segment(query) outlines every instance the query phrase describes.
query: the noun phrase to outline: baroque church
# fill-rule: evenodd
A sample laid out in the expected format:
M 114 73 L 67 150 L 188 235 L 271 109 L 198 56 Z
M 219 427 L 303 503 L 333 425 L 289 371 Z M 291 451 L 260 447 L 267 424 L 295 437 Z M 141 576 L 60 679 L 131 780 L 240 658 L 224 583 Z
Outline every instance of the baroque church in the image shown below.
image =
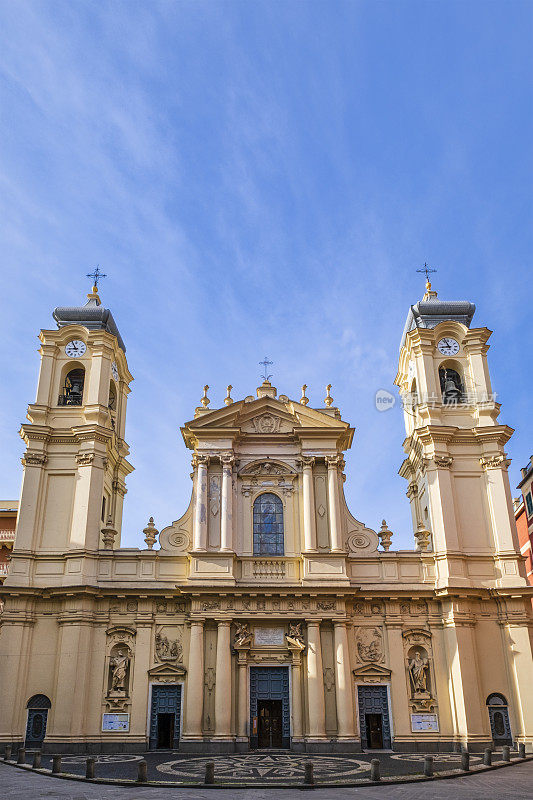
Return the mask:
M 410 308 L 402 337 L 396 383 L 403 401 L 406 433 L 401 468 L 413 518 L 413 550 L 395 550 L 386 523 L 376 532 L 352 516 L 344 498 L 344 455 L 355 434 L 328 392 L 322 408 L 311 408 L 305 395 L 293 400 L 265 380 L 252 395 L 234 400 L 229 391 L 222 408 L 212 408 L 206 393 L 180 432 L 192 456 L 191 504 L 177 520 L 158 532 L 151 518 L 143 532 L 145 547 L 121 547 L 121 523 L 127 476 L 132 470 L 125 435 L 130 375 L 124 343 L 110 310 L 103 308 L 95 286 L 84 306 L 55 308 L 56 329 L 40 331 L 40 369 L 36 399 L 20 432 L 26 446 L 17 532 L 9 573 L 1 590 L 0 683 L 11 688 L 0 705 L 0 740 L 56 752 L 140 752 L 164 747 L 199 753 L 241 752 L 256 748 L 285 748 L 301 752 L 354 752 L 371 749 L 434 752 L 525 742 L 529 751 L 533 741 L 531 598 L 516 537 L 505 449 L 513 430 L 498 421 L 500 409 L 491 389 L 487 356 L 490 330 L 472 325 L 475 306 L 465 301 L 440 301 L 428 282 L 424 298 Z

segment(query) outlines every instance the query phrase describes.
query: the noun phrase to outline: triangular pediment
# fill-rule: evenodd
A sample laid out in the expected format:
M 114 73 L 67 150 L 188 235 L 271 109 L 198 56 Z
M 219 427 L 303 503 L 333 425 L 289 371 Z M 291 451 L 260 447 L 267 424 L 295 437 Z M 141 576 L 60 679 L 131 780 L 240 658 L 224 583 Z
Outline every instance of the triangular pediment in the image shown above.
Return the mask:
M 356 678 L 363 679 L 368 679 L 383 680 L 390 679 L 391 675 L 391 670 L 379 664 L 373 663 L 368 663 L 354 669 L 353 673 Z
M 194 419 L 186 423 L 185 428 L 191 431 L 199 432 L 206 429 L 244 429 L 249 427 L 248 423 L 262 416 L 270 416 L 279 421 L 276 426 L 279 429 L 288 427 L 292 428 L 315 428 L 345 430 L 350 426 L 336 416 L 320 411 L 290 400 L 284 402 L 272 397 L 262 397 L 254 400 L 236 402 L 226 407 L 202 412 Z M 264 432 L 271 432 L 266 425 Z
M 158 664 L 148 670 L 148 675 L 152 678 L 162 680 L 170 678 L 175 679 L 183 677 L 187 674 L 187 671 L 183 665 L 169 662 Z

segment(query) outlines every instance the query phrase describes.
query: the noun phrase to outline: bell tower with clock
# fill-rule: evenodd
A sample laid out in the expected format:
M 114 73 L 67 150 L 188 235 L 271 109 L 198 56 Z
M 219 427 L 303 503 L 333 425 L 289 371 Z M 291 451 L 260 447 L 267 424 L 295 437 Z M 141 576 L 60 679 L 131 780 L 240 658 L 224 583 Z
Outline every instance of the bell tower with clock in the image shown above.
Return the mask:
M 399 472 L 407 481 L 417 549 L 433 551 L 436 564 L 437 586 L 468 587 L 481 580 L 495 587 L 523 586 L 525 580 L 516 538 L 505 446 L 514 430 L 499 421 L 500 406 L 491 385 L 487 356 L 491 330 L 471 327 L 475 306 L 467 301 L 440 301 L 428 280 L 423 299 L 410 308 L 401 344 L 398 374 L 396 378 L 403 404 L 406 435 L 404 446 L 406 457 Z
M 132 377 L 128 369 L 124 344 L 110 310 L 102 307 L 96 284 L 83 307 L 57 307 L 53 314 L 58 330 L 42 330 L 39 334 L 41 362 L 36 399 L 27 409 L 28 423 L 23 424 L 20 433 L 26 445 L 26 451 L 22 460 L 24 472 L 16 540 L 10 573 L 5 585 L 38 585 L 40 573 L 47 584 L 68 585 L 85 582 L 96 575 L 96 560 L 99 550 L 120 547 L 121 520 L 126 476 L 133 470 L 127 459 L 129 448 L 124 439 L 127 398 Z

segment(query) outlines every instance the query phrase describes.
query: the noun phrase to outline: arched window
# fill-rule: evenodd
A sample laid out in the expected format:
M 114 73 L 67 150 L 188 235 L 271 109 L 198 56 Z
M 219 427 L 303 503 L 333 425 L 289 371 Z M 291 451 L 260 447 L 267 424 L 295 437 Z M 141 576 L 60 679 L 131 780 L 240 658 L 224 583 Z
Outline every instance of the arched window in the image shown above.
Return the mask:
M 281 499 L 273 493 L 260 494 L 255 500 L 253 507 L 253 555 L 284 555 L 284 538 L 283 507 Z
M 439 368 L 439 377 L 443 403 L 448 405 L 462 402 L 464 395 L 464 386 L 460 374 L 454 369 L 446 366 Z
M 502 694 L 498 693 L 492 693 L 487 699 L 486 704 L 489 706 L 507 706 L 507 700 Z
M 78 405 L 82 405 L 85 374 L 84 368 L 77 368 L 69 371 L 65 377 L 64 384 L 61 389 L 61 393 L 58 399 L 58 405 L 63 406 Z
M 28 701 L 27 706 L 28 709 L 51 709 L 51 702 L 47 696 L 40 694 L 32 696 Z

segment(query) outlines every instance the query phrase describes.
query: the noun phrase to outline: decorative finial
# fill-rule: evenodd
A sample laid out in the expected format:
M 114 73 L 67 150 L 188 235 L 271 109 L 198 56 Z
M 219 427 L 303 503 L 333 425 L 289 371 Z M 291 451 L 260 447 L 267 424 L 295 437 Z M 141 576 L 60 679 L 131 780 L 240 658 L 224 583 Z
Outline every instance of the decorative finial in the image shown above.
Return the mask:
M 307 398 L 305 393 L 307 388 L 308 387 L 305 383 L 302 387 L 302 394 L 300 402 L 302 404 L 305 406 L 309 403 L 309 398 Z
M 416 269 L 417 273 L 424 273 L 426 276 L 426 293 L 429 297 L 423 299 L 428 299 L 432 296 L 436 296 L 436 293 L 431 291 L 431 283 L 429 279 L 429 273 L 436 273 L 437 269 L 432 268 L 428 267 L 427 263 L 425 263 L 424 268 Z
M 416 543 L 415 549 L 419 551 L 427 551 L 430 549 L 431 541 L 431 532 L 427 530 L 423 522 L 420 520 L 414 535 Z
M 263 373 L 260 377 L 262 378 L 264 382 L 269 382 L 269 381 L 272 376 L 272 374 L 268 374 L 267 371 L 268 366 L 272 366 L 274 362 L 269 360 L 265 355 L 264 361 L 258 363 L 263 366 Z
M 332 385 L 328 384 L 326 388 L 326 397 L 324 400 L 325 405 L 329 408 L 332 404 L 333 403 L 333 399 L 330 394 L 330 389 L 331 391 Z
M 210 402 L 210 400 L 207 396 L 207 390 L 209 389 L 209 385 L 205 385 L 203 391 L 203 395 L 201 399 L 201 403 L 204 408 L 207 408 Z
M 154 518 L 150 516 L 147 526 L 142 530 L 145 536 L 145 540 L 148 549 L 152 550 L 157 538 L 159 532 L 156 528 L 154 522 Z
M 106 524 L 101 530 L 104 549 L 113 549 L 114 545 L 115 538 L 117 535 L 118 531 L 114 528 L 111 515 L 108 515 Z
M 387 524 L 385 519 L 383 518 L 381 528 L 378 534 L 380 539 L 380 542 L 382 546 L 384 551 L 388 551 L 390 549 L 392 536 L 392 532 L 388 529 Z
M 227 394 L 224 402 L 227 407 L 233 403 L 233 398 L 232 400 L 231 395 L 232 385 L 228 385 L 227 388 Z

